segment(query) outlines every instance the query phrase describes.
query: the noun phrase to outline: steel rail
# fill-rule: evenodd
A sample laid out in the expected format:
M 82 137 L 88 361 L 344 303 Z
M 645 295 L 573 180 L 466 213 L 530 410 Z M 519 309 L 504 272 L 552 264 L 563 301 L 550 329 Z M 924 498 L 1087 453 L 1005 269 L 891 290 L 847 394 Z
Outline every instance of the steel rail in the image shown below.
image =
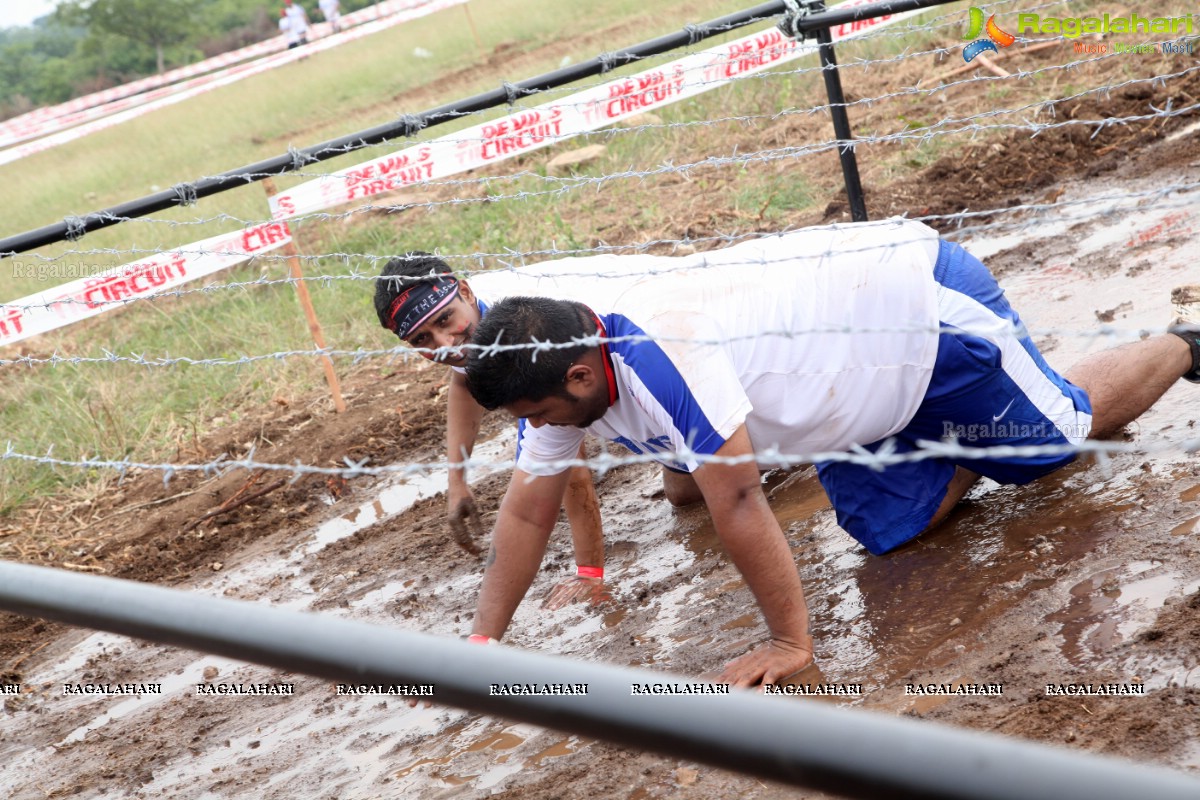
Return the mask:
M 685 677 L 549 656 L 507 647 L 487 647 L 435 636 L 134 582 L 0 561 L 0 608 L 233 658 L 339 682 L 394 685 L 433 684 L 437 703 L 512 719 L 847 797 L 980 800 L 1126 800 L 1132 797 L 1190 800 L 1200 797 L 1200 780 L 1183 773 L 926 722 L 736 690 L 724 695 L 633 696 L 633 685 L 688 681 Z M 587 695 L 507 696 L 492 694 L 492 684 L 587 684 Z

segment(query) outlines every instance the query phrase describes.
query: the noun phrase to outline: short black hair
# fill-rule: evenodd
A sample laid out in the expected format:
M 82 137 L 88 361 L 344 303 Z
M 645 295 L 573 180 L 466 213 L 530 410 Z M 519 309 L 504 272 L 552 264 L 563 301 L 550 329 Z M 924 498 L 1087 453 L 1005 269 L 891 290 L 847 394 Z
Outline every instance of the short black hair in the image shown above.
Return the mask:
M 548 349 L 518 348 L 489 353 L 474 349 L 469 352 L 466 368 L 468 390 L 482 407 L 493 410 L 521 400 L 536 401 L 566 392 L 562 383 L 571 364 L 595 345 L 579 344 L 574 346 Z M 509 297 L 491 306 L 476 329 L 472 342 L 476 345 L 546 343 L 565 343 L 595 334 L 597 330 L 591 311 L 581 303 L 538 297 Z
M 374 300 L 375 308 L 381 326 L 393 331 L 389 316 L 391 306 L 396 297 L 410 287 L 425 282 L 432 283 L 432 279 L 441 276 L 454 277 L 453 272 L 443 260 L 429 253 L 421 251 L 411 251 L 387 261 L 381 274 L 376 280 Z

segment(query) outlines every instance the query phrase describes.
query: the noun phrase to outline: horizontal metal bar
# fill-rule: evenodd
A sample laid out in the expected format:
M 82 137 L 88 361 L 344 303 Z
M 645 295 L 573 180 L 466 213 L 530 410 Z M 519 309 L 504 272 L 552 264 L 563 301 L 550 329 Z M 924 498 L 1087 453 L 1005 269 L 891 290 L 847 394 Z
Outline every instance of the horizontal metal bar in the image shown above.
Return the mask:
M 1190 800 L 1200 797 L 1200 780 L 1173 771 L 919 721 L 736 690 L 728 695 L 682 696 L 632 696 L 631 685 L 687 679 L 662 673 L 552 657 L 506 647 L 483 647 L 456 640 L 121 580 L 0 561 L 0 608 L 238 659 L 340 682 L 379 684 L 434 684 L 437 703 L 522 721 L 674 757 L 855 798 L 947 798 L 981 800 L 1125 800 L 1131 797 Z M 488 690 L 492 683 L 587 683 L 587 696 L 492 696 Z
M 251 182 L 292 171 L 302 164 L 324 161 L 366 147 L 415 134 L 421 130 L 451 121 L 468 114 L 506 105 L 511 94 L 505 87 L 495 89 L 345 136 L 261 161 L 193 182 L 196 198 L 206 197 Z M 515 83 L 518 94 L 530 94 L 567 84 L 737 28 L 771 17 L 783 9 L 783 0 L 776 0 L 596 58 Z M 181 197 L 174 190 L 166 190 L 106 209 L 81 216 L 77 230 L 80 234 L 111 226 L 128 219 L 147 215 L 179 205 Z M 68 225 L 63 221 L 0 240 L 0 258 L 67 239 Z
M 369 146 L 412 135 L 424 129 L 458 119 L 464 115 L 508 104 L 510 88 L 502 87 L 412 115 L 405 115 L 392 122 L 208 177 L 200 178 L 189 184 L 189 199 L 205 197 L 271 176 L 289 173 L 307 164 L 328 160 Z M 785 8 L 783 0 L 772 1 L 563 68 L 512 84 L 519 95 L 533 94 L 607 72 L 617 67 L 670 51 L 780 14 Z M 166 190 L 78 217 L 69 225 L 65 220 L 0 240 L 0 259 L 68 239 L 68 232 L 74 237 L 179 205 L 183 198 L 175 190 Z M 796 27 L 808 31 L 856 20 L 945 3 L 953 0 L 889 0 L 880 3 L 806 17 Z
M 879 2 L 848 8 L 837 8 L 806 16 L 801 16 L 795 26 L 800 32 L 811 33 L 856 21 L 929 8 L 955 1 L 953 0 L 883 0 Z

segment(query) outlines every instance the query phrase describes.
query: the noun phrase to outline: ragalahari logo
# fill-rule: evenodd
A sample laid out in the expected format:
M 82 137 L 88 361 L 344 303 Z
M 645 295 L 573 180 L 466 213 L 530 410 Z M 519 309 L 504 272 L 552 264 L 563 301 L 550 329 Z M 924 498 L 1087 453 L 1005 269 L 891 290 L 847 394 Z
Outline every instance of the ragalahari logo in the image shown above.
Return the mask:
M 997 44 L 1001 47 L 1007 47 L 1014 43 L 1015 37 L 999 28 L 995 21 L 995 14 L 989 17 L 984 26 L 984 15 L 982 10 L 972 6 L 969 11 L 969 30 L 963 41 L 971 42 L 964 47 L 962 52 L 965 61 L 969 63 L 984 51 L 998 52 Z M 979 39 L 980 33 L 986 30 L 987 38 Z

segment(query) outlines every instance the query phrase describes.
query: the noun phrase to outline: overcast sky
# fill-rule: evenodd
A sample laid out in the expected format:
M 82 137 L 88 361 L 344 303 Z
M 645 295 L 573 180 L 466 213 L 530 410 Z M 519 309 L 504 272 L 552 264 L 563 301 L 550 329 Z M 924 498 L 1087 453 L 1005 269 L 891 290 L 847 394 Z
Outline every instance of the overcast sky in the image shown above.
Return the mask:
M 55 0 L 0 0 L 0 26 L 5 27 L 23 26 L 28 25 L 36 18 L 53 11 L 56 4 Z

